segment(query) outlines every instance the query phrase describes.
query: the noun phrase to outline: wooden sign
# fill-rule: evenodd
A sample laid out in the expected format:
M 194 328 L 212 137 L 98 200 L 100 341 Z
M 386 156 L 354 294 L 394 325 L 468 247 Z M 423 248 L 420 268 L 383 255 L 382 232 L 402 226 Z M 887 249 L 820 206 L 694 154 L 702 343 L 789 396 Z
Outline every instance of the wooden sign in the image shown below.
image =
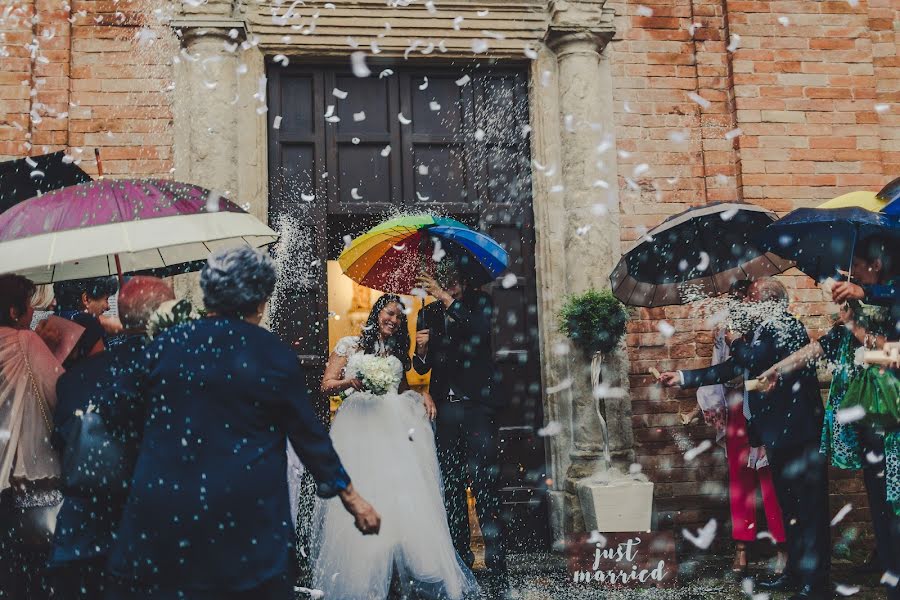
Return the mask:
M 673 587 L 676 583 L 678 571 L 674 536 L 671 531 L 657 532 L 620 532 L 604 534 L 575 534 L 567 539 L 566 552 L 570 581 L 586 588 L 636 588 Z

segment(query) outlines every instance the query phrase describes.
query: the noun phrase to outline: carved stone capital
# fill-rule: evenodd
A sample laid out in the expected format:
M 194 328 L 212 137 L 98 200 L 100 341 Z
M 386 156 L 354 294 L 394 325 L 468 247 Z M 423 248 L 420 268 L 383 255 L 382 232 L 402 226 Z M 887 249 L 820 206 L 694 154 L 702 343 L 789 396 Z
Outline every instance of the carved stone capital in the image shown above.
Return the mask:
M 247 39 L 247 32 L 246 23 L 241 19 L 184 18 L 186 19 L 176 19 L 170 22 L 170 26 L 174 29 L 181 42 L 182 47 L 189 48 L 197 41 L 201 39 L 219 40 L 226 43 L 239 44 Z
M 583 52 L 593 44 L 595 52 L 600 53 L 615 34 L 614 18 L 616 13 L 613 8 L 605 6 L 607 0 L 552 0 L 549 7 L 550 19 L 544 42 L 555 52 L 565 51 L 567 46 L 580 46 Z

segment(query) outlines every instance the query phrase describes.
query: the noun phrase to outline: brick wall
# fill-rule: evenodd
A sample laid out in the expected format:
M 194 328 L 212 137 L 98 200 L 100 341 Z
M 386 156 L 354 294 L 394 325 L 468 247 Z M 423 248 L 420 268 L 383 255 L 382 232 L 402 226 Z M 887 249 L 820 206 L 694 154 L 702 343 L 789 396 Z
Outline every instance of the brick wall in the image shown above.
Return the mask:
M 99 147 L 105 174 L 168 177 L 172 166 L 172 123 L 171 96 L 173 89 L 172 58 L 179 50 L 171 30 L 160 25 L 160 11 L 169 10 L 168 3 L 137 0 L 101 1 L 17 0 L 0 9 L 0 141 L 0 156 L 15 157 L 67 149 L 87 172 L 97 175 L 93 149 Z
M 720 200 L 744 200 L 782 213 L 858 189 L 876 190 L 899 174 L 897 152 L 900 136 L 898 111 L 897 6 L 889 0 L 813 2 L 749 0 L 654 0 L 617 3 L 618 35 L 613 52 L 619 156 L 623 249 L 628 250 L 640 235 L 669 216 L 695 205 Z M 682 452 L 714 434 L 704 425 L 684 427 L 677 416 L 695 406 L 695 393 L 660 391 L 646 373 L 651 365 L 661 369 L 706 367 L 711 356 L 711 335 L 687 306 L 638 311 L 626 338 L 631 362 L 632 409 L 638 461 L 655 482 L 659 524 L 697 527 L 713 516 L 728 524 L 725 454 L 717 448 L 686 464 Z M 829 325 L 833 309 L 809 279 L 793 269 L 783 279 L 790 289 L 793 309 L 816 336 Z M 866 530 L 867 510 L 861 478 L 849 473 L 832 470 L 831 499 L 833 513 L 849 501 L 855 506 L 842 525 Z M 663 318 L 673 325 L 677 332 L 667 341 L 657 328 Z M 634 176 L 637 165 L 651 167 L 641 179 Z M 691 92 L 703 98 L 699 103 L 690 97 Z

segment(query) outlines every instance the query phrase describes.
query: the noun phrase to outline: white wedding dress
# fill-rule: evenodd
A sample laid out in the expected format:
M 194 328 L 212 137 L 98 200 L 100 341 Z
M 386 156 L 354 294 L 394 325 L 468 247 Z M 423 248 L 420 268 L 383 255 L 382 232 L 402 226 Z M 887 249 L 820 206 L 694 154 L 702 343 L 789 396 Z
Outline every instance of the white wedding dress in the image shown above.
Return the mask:
M 405 596 L 453 600 L 479 596 L 479 589 L 471 572 L 460 559 L 452 545 L 444 506 L 441 480 L 432 428 L 425 414 L 422 396 L 414 391 L 399 393 L 396 389 L 380 397 L 367 392 L 355 392 L 342 403 L 331 428 L 332 442 L 358 493 L 372 505 L 382 518 L 380 534 L 364 536 L 355 528 L 353 518 L 343 507 L 338 498 L 318 501 L 313 521 L 315 529 L 311 543 L 314 587 L 324 592 L 324 600 L 384 600 L 388 594 L 392 575 L 395 571 Z M 354 363 L 364 355 L 359 348 L 359 338 L 349 336 L 338 343 L 334 352 L 349 359 L 345 372 L 354 372 Z M 401 362 L 392 356 L 400 381 L 404 374 Z

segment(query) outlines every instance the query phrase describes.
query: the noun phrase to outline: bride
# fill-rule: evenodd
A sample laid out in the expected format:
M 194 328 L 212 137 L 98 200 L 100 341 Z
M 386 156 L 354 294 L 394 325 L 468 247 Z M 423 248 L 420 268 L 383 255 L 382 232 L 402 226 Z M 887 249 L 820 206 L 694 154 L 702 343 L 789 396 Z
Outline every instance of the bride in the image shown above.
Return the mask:
M 331 431 L 332 442 L 353 481 L 355 488 L 375 506 L 382 516 L 380 535 L 364 537 L 355 530 L 352 518 L 348 518 L 339 501 L 319 500 L 313 522 L 319 527 L 312 536 L 313 584 L 330 600 L 384 600 L 387 596 L 395 573 L 405 596 L 455 600 L 479 593 L 474 577 L 454 550 L 447 523 L 433 432 L 429 421 L 437 413 L 432 399 L 409 390 L 404 374 L 410 367 L 410 339 L 404 307 L 398 295 L 384 295 L 375 303 L 361 336 L 341 338 L 329 359 L 322 383 L 322 391 L 329 394 L 344 393 L 345 399 L 334 420 Z M 368 377 L 359 376 L 361 369 Z

